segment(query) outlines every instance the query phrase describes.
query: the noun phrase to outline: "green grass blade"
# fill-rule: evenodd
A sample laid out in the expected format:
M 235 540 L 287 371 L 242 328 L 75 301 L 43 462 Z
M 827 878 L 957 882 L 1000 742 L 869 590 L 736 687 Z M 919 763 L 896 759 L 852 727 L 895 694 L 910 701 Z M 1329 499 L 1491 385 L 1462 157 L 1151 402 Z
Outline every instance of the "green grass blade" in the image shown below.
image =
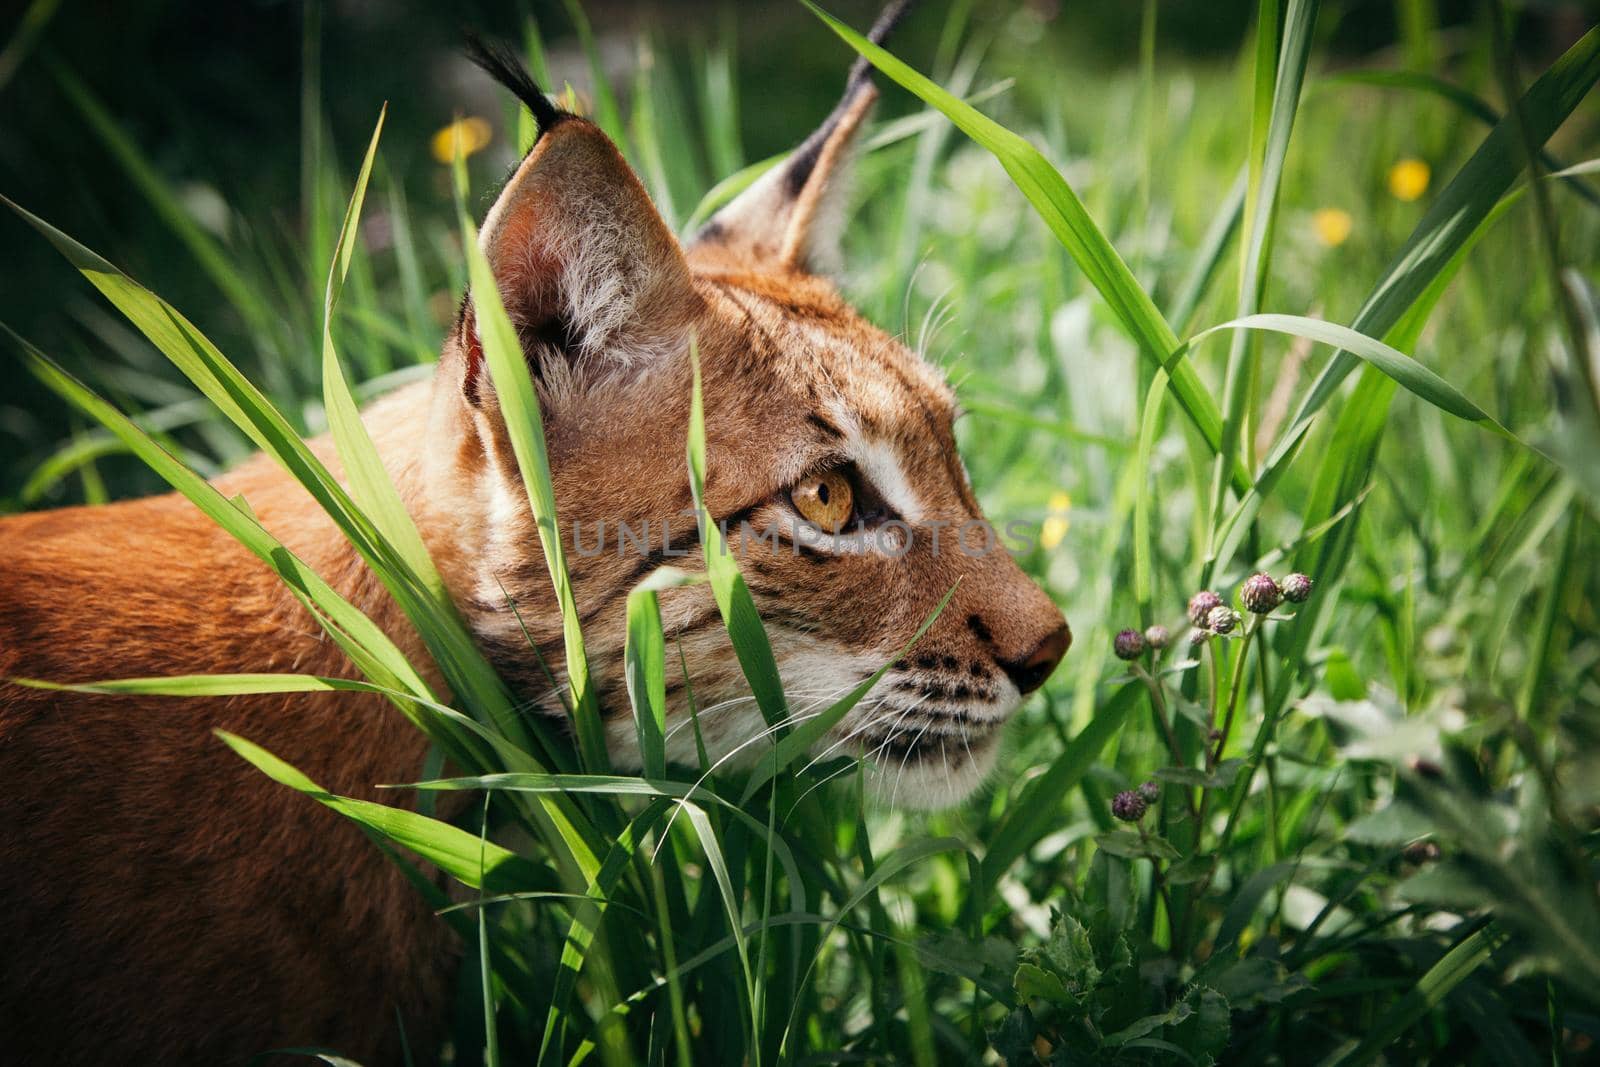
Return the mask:
M 1194 256 L 1189 270 L 1185 275 L 1167 311 L 1167 317 L 1180 333 L 1188 331 L 1194 315 L 1216 276 L 1227 249 L 1239 227 L 1243 214 L 1248 181 L 1248 169 L 1244 168 L 1240 173 L 1208 227 Z
M 1062 799 L 1078 785 L 1105 747 L 1120 730 L 1144 690 L 1139 683 L 1129 683 L 1115 693 L 1045 772 L 1031 782 L 1016 802 L 1010 805 L 988 838 L 987 848 L 981 864 L 980 893 L 974 894 L 974 901 L 983 899 L 1010 867 L 1043 835 L 1056 827 Z
M 245 738 L 218 729 L 215 734 L 237 754 L 278 783 L 305 794 L 380 836 L 416 853 L 470 888 L 504 892 L 559 889 L 553 873 L 503 848 L 455 826 L 402 809 L 328 793 L 296 768 Z
M 495 790 L 541 794 L 590 794 L 619 797 L 682 799 L 704 806 L 713 806 L 742 824 L 765 843 L 777 858 L 789 880 L 791 897 L 797 910 L 806 908 L 807 894 L 795 854 L 781 835 L 771 830 L 765 821 L 754 817 L 744 808 L 700 784 L 613 775 L 578 775 L 509 772 L 471 777 L 439 779 L 407 784 L 403 788 L 440 791 Z
M 1240 272 L 1235 318 L 1254 315 L 1265 296 L 1280 183 L 1304 80 L 1318 5 L 1316 0 L 1290 0 L 1280 41 L 1277 32 L 1278 0 L 1263 0 L 1259 6 L 1255 93 Z M 1251 394 L 1260 352 L 1248 332 L 1233 333 L 1224 375 L 1221 443 L 1213 476 L 1211 511 L 1213 527 L 1225 506 L 1229 474 L 1240 463 L 1253 468 L 1252 450 L 1248 446 Z
M 546 1062 L 553 1040 L 571 1009 L 570 1001 L 599 928 L 599 924 L 620 880 L 629 870 L 637 845 L 661 820 L 668 806 L 665 801 L 652 805 L 628 824 L 611 845 L 600 867 L 586 889 L 586 905 L 574 909 L 560 958 L 559 969 L 552 993 L 537 1062 Z
M 643 774 L 650 778 L 666 778 L 665 732 L 666 728 L 665 645 L 657 595 L 654 590 L 642 588 L 630 592 L 627 599 L 627 626 L 624 651 L 627 687 L 634 714 Z
M 886 882 L 908 868 L 931 856 L 952 851 L 968 853 L 967 844 L 950 836 L 915 842 L 902 847 L 884 858 L 873 872 L 841 904 L 837 914 L 824 929 L 818 943 L 826 944 L 848 915 Z M 801 1000 L 797 997 L 784 1033 L 782 1049 L 787 1050 L 794 1030 L 795 1016 Z M 810 961 L 797 989 L 803 988 L 820 960 L 820 950 Z
M 620 107 L 606 74 L 606 68 L 591 25 L 580 0 L 564 0 L 564 5 L 578 35 L 581 48 L 587 60 L 593 85 L 594 104 L 595 108 L 594 121 L 625 155 L 631 157 Z
M 1152 559 L 1155 547 L 1150 521 L 1152 478 L 1148 473 L 1138 483 L 1134 509 L 1134 595 L 1141 621 L 1149 623 L 1154 584 Z M 1161 404 L 1166 394 L 1169 379 L 1165 371 L 1158 369 L 1153 377 L 1142 406 L 1137 449 L 1133 460 L 1136 471 L 1152 472 L 1151 461 L 1160 421 Z
M 572 696 L 571 704 L 580 750 L 588 768 L 602 771 L 610 767 L 605 738 L 565 558 L 540 407 L 521 344 L 501 298 L 497 282 L 466 210 L 465 166 L 457 159 L 456 195 L 459 227 L 468 261 L 474 321 L 539 534 L 540 543 L 562 617 L 566 673 Z
M 1447 269 L 1455 252 L 1466 244 L 1524 168 L 1525 162 L 1513 122 L 1503 118 L 1433 203 L 1352 322 L 1350 328 L 1367 335 L 1384 339 L 1441 272 Z M 1600 28 L 1591 29 L 1529 88 L 1519 104 L 1530 138 L 1542 146 L 1600 78 Z M 1289 424 L 1286 436 L 1293 435 L 1298 424 L 1315 416 L 1360 359 L 1342 351 L 1316 379 Z
M 221 493 L 175 459 L 127 418 L 20 338 L 10 334 L 23 348 L 24 357 L 36 375 L 66 400 L 106 427 L 147 465 L 277 573 L 295 595 L 321 620 L 327 620 L 339 633 L 346 635 L 381 669 L 381 675 L 405 690 L 432 699 L 428 687 L 387 635 L 291 553 L 247 512 L 223 497 Z
M 759 1067 L 761 1047 L 759 1038 L 760 1022 L 756 1009 L 760 999 L 755 975 L 750 964 L 747 940 L 744 932 L 739 899 L 734 890 L 728 867 L 714 828 L 704 809 L 688 800 L 681 800 L 680 804 L 700 842 L 708 863 L 712 870 L 727 918 L 734 936 L 745 983 L 746 997 L 750 1013 L 750 1036 L 747 1048 L 755 1067 Z
M 1428 970 L 1413 988 L 1368 1028 L 1367 1036 L 1352 1048 L 1329 1058 L 1325 1067 L 1357 1067 L 1375 1060 L 1410 1027 L 1434 1009 L 1448 994 L 1482 965 L 1498 947 L 1507 940 L 1507 935 L 1492 925 L 1485 925 L 1455 945 Z
M 404 505 L 363 422 L 334 346 L 332 331 L 334 311 L 353 257 L 362 207 L 386 113 L 386 106 L 380 113 L 356 180 L 356 185 L 335 245 L 324 298 L 322 340 L 323 396 L 329 424 L 355 500 L 428 590 L 441 604 L 448 603 L 446 592 L 415 524 Z
M 693 371 L 691 407 L 686 450 L 690 483 L 706 571 L 726 629 L 743 672 L 768 726 L 777 728 L 777 736 L 781 738 L 789 711 L 771 644 L 744 579 L 715 519 L 708 513 L 704 500 L 706 461 L 705 424 L 697 346 L 691 341 Z
M 61 5 L 61 0 L 32 0 L 24 11 L 16 29 L 0 53 L 0 91 L 2 91 L 29 55 Z
M 724 19 L 719 39 L 709 47 L 700 66 L 702 75 L 698 83 L 708 153 L 714 174 L 731 174 L 742 167 L 744 158 L 740 134 L 739 111 L 739 94 L 735 72 L 735 41 L 730 20 Z
M 86 683 L 65 683 L 19 678 L 9 679 L 16 685 L 67 692 L 176 697 L 181 698 L 243 696 L 269 694 L 335 692 L 368 693 L 387 697 L 430 736 L 439 736 L 439 724 L 417 714 L 420 710 L 472 734 L 484 742 L 478 751 L 491 752 L 504 764 L 519 773 L 537 773 L 541 769 L 536 759 L 493 731 L 460 712 L 427 697 L 373 681 L 315 675 L 279 673 L 222 673 L 142 678 L 109 679 Z
M 1259 330 L 1306 338 L 1335 348 L 1341 353 L 1367 362 L 1415 395 L 1446 412 L 1467 421 L 1482 423 L 1507 437 L 1513 436 L 1485 411 L 1428 368 L 1391 346 L 1348 327 L 1309 317 L 1278 314 L 1258 314 L 1244 317 L 1212 327 L 1195 335 L 1190 344 L 1223 330 Z
M 765 784 L 807 752 L 876 686 L 883 676 L 909 652 L 935 622 L 956 592 L 959 581 L 944 596 L 898 653 L 848 694 L 823 712 L 797 726 L 777 743 L 771 758 L 764 759 L 753 769 L 740 803 L 747 804 Z
M 1217 406 L 1192 366 L 1183 360 L 1176 335 L 1061 174 L 1026 140 L 990 119 L 818 8 L 811 0 L 804 0 L 808 8 L 885 75 L 946 115 L 968 137 L 993 154 L 1108 305 L 1146 359 L 1169 370 L 1174 396 L 1213 452 L 1220 448 L 1221 418 Z M 1250 483 L 1241 468 L 1234 475 L 1242 489 Z

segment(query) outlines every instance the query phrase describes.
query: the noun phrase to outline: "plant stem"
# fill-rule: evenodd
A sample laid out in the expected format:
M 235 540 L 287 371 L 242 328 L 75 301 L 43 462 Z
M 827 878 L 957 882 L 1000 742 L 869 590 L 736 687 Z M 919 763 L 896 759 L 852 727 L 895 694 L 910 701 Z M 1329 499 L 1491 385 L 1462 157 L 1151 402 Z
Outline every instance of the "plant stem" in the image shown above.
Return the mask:
M 1208 774 L 1215 770 L 1228 739 L 1241 693 L 1250 644 L 1256 630 L 1256 619 L 1252 617 L 1245 622 L 1245 630 L 1233 669 L 1224 722 L 1213 750 L 1207 739 L 1206 764 Z M 1205 818 L 1213 790 L 1203 787 L 1197 818 L 1195 841 L 1198 849 L 1205 829 Z M 1230 828 L 1237 814 L 1237 804 L 1230 814 L 1229 823 Z
M 1153 713 L 1161 728 L 1175 765 L 1181 768 L 1188 767 L 1172 725 L 1163 694 L 1160 681 L 1140 664 L 1134 663 L 1132 667 L 1134 674 L 1144 683 L 1150 694 Z M 1181 791 L 1190 816 L 1196 815 L 1195 800 L 1191 789 L 1183 787 Z
M 1176 955 L 1179 951 L 1181 942 L 1177 936 L 1177 917 L 1162 872 L 1159 859 L 1146 853 L 1152 865 L 1152 880 L 1167 913 L 1169 932 L 1169 949 Z M 1142 842 L 1149 846 L 1149 834 L 1141 820 L 1136 826 Z
M 1217 740 L 1214 751 L 1208 754 L 1208 769 L 1214 769 L 1220 758 L 1229 737 L 1242 690 L 1250 645 L 1258 627 L 1257 618 L 1253 616 L 1247 618 L 1237 659 L 1234 663 L 1227 706 L 1220 736 Z
M 1132 667 L 1134 674 L 1144 683 L 1150 694 L 1153 713 L 1162 729 L 1167 744 L 1175 764 L 1181 768 L 1187 765 L 1172 727 L 1159 680 L 1152 675 L 1140 664 L 1134 663 Z

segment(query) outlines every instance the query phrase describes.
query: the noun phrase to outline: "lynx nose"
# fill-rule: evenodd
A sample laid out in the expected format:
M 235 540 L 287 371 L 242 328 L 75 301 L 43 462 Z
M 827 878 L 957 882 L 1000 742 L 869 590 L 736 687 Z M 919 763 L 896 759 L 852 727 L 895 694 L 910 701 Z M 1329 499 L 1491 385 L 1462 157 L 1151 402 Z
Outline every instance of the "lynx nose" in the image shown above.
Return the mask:
M 1072 638 L 1069 627 L 1064 622 L 1037 644 L 1034 650 L 1021 660 L 1001 663 L 1003 669 L 1024 696 L 1040 687 L 1054 671 L 1070 646 Z

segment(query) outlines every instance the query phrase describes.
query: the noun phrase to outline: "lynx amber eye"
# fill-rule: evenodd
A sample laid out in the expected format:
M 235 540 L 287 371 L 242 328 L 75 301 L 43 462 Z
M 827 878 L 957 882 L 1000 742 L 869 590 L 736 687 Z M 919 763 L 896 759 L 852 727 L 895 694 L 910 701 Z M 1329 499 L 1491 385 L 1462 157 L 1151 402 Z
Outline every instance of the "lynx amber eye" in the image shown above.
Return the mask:
M 849 480 L 837 470 L 820 473 L 804 479 L 791 490 L 791 499 L 796 509 L 806 521 L 830 533 L 835 533 L 847 525 L 854 508 L 854 494 Z

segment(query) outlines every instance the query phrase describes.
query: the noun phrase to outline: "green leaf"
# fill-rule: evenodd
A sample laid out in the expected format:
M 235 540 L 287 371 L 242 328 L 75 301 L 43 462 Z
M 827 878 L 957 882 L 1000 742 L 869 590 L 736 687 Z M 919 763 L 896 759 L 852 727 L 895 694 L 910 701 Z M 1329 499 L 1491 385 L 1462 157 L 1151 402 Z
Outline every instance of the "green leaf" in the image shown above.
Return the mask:
M 1169 885 L 1183 885 L 1198 882 L 1210 876 L 1216 862 L 1215 857 L 1195 855 L 1174 864 L 1165 871 L 1164 878 Z
M 1231 1009 L 1228 999 L 1217 990 L 1202 986 L 1189 988 L 1182 1003 L 1191 1009 L 1187 1018 L 1179 1022 L 1171 1036 L 1175 1044 L 1206 1062 L 1218 1056 L 1227 1044 L 1231 1033 Z
M 1279 0 L 1261 0 L 1258 11 L 1255 96 L 1239 283 L 1235 315 L 1241 319 L 1255 314 L 1266 292 L 1279 187 L 1305 73 L 1318 6 L 1316 0 L 1290 0 L 1281 41 L 1275 32 Z M 1213 477 L 1211 515 L 1219 517 L 1225 506 L 1229 475 L 1249 452 L 1244 448 L 1252 389 L 1260 356 L 1247 335 L 1238 332 L 1232 337 L 1224 375 L 1221 441 Z
M 1073 916 L 1059 913 L 1054 916 L 1050 935 L 1038 951 L 1035 959 L 1046 964 L 1060 978 L 1073 997 L 1080 1000 L 1101 984 L 1103 973 L 1097 962 L 1089 930 Z
M 1142 835 L 1132 831 L 1119 830 L 1096 835 L 1094 839 L 1097 847 L 1109 854 L 1125 858 L 1143 858 L 1172 861 L 1180 860 L 1180 854 L 1174 846 L 1159 835 L 1151 834 Z
M 1048 1000 L 1066 1006 L 1075 1006 L 1078 1001 L 1067 989 L 1059 976 L 1031 963 L 1024 962 L 1018 965 L 1013 982 L 1016 992 L 1023 998 Z
M 1220 762 L 1213 772 L 1208 773 L 1203 768 L 1180 767 L 1164 767 L 1154 771 L 1154 778 L 1182 786 L 1216 789 L 1226 788 L 1232 785 L 1244 765 L 1244 760 L 1240 758 L 1230 758 Z
M 352 260 L 362 207 L 386 113 L 386 106 L 380 114 L 362 163 L 333 254 L 324 298 L 322 338 L 323 395 L 328 421 L 353 497 L 433 597 L 443 604 L 449 602 L 442 581 L 363 422 L 333 343 L 332 328 L 335 307 Z

